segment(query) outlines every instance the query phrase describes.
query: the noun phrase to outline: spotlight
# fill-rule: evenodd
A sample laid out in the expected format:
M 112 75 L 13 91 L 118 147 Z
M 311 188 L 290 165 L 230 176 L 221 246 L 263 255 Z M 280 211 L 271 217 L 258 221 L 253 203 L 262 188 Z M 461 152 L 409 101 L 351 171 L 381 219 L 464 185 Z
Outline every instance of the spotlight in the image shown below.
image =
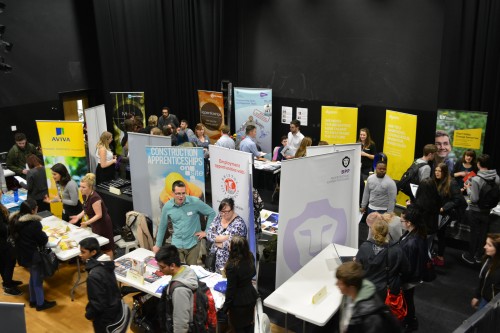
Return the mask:
M 4 25 L 0 25 L 0 36 L 4 34 L 6 29 L 6 26 Z

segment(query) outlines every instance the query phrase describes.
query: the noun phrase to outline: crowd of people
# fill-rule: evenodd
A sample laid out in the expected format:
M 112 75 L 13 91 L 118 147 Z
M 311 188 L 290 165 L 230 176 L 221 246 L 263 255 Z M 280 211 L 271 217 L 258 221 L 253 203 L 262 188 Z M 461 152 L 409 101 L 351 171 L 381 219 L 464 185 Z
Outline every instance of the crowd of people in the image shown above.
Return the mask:
M 472 297 L 471 306 L 480 309 L 500 290 L 500 235 L 488 233 L 489 211 L 498 204 L 500 180 L 487 154 L 478 155 L 472 150 L 466 150 L 456 164 L 448 157 L 451 147 L 448 134 L 437 130 L 434 144 L 425 144 L 422 156 L 414 161 L 414 182 L 419 188 L 410 195 L 406 207 L 398 217 L 395 213 L 396 196 L 401 188 L 387 173 L 387 158 L 381 158 L 368 128 L 362 128 L 359 133 L 361 148 L 361 182 L 363 190 L 360 200 L 360 211 L 365 214 L 369 228 L 368 239 L 361 244 L 354 261 L 342 264 L 336 271 L 337 285 L 343 297 L 340 319 L 340 332 L 380 332 L 394 323 L 394 318 L 383 302 L 388 296 L 402 294 L 407 305 L 407 313 L 400 324 L 406 333 L 414 331 L 419 327 L 414 298 L 416 289 L 422 283 L 430 262 L 437 266 L 445 266 L 446 231 L 449 224 L 458 221 L 471 225 L 470 249 L 461 256 L 467 264 L 482 264 L 477 289 Z M 126 315 L 113 271 L 114 245 L 112 222 L 105 203 L 95 190 L 96 184 L 115 178 L 119 160 L 110 147 L 113 137 L 111 133 L 103 132 L 95 148 L 96 174 L 87 174 L 81 178 L 79 188 L 64 164 L 58 163 L 51 167 L 52 178 L 57 187 L 57 195 L 49 197 L 45 170 L 40 152 L 19 132 L 15 137 L 16 143 L 8 154 L 7 167 L 26 180 L 28 199 L 21 204 L 19 212 L 9 216 L 7 209 L 0 204 L 0 268 L 5 294 L 17 296 L 23 293 L 18 287 L 24 282 L 13 280 L 15 262 L 29 269 L 29 305 L 39 311 L 54 307 L 57 302 L 45 300 L 37 250 L 47 245 L 48 238 L 42 230 L 41 219 L 36 212 L 50 209 L 50 203 L 62 202 L 62 219 L 75 225 L 92 228 L 92 232 L 108 239 L 108 245 L 100 246 L 95 238 L 88 238 L 80 242 L 81 257 L 85 262 L 89 276 L 87 284 L 89 302 L 84 316 L 93 322 L 96 333 L 119 325 Z M 228 315 L 230 327 L 237 332 L 253 332 L 253 315 L 258 293 L 251 282 L 256 273 L 255 262 L 247 240 L 248 224 L 236 213 L 234 199 L 226 198 L 221 201 L 217 211 L 198 198 L 188 195 L 184 181 L 174 181 L 171 189 L 173 196 L 163 207 L 153 250 L 161 271 L 186 288 L 165 289 L 174 306 L 171 319 L 174 332 L 187 332 L 190 323 L 189 308 L 192 303 L 191 297 L 198 287 L 198 279 L 189 266 L 199 264 L 202 238 L 210 242 L 205 268 L 227 276 L 226 300 L 220 312 Z M 171 136 L 173 145 L 190 144 L 204 149 L 205 158 L 209 157 L 209 139 L 202 124 L 197 124 L 192 132 L 186 119 L 180 121 L 164 106 L 161 116 L 150 116 L 145 128 L 132 119 L 125 119 L 122 145 L 127 159 L 128 131 Z M 271 158 L 276 161 L 304 157 L 313 140 L 300 132 L 300 120 L 290 122 L 290 132 L 282 137 Z M 217 146 L 249 152 L 257 160 L 266 160 L 256 139 L 257 127 L 248 123 L 243 139 L 237 144 L 231 136 L 229 126 L 222 126 Z M 254 205 L 256 210 L 262 209 L 262 200 L 254 188 Z M 170 222 L 174 230 L 170 242 L 166 245 L 166 236 Z M 257 218 L 255 224 L 256 231 L 260 230 Z

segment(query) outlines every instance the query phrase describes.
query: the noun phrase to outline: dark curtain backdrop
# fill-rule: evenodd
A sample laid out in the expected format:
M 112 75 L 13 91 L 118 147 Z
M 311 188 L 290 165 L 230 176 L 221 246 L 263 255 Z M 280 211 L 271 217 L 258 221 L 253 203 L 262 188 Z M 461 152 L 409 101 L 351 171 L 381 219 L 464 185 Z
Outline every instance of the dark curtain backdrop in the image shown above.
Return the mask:
M 496 168 L 500 170 L 500 29 L 500 0 L 446 0 L 446 13 L 442 51 L 442 58 L 439 95 L 439 108 L 446 108 L 488 112 L 488 121 L 485 140 L 484 151 L 492 156 Z
M 108 118 L 110 121 L 112 104 L 109 95 L 110 91 L 145 91 L 146 116 L 153 114 L 160 115 L 162 106 L 169 106 L 172 113 L 177 115 L 180 119 L 185 118 L 192 124 L 199 122 L 197 90 L 219 90 L 220 82 L 220 64 L 222 44 L 222 0 L 150 0 L 146 1 L 128 0 L 94 0 L 95 14 L 103 80 L 103 84 Z

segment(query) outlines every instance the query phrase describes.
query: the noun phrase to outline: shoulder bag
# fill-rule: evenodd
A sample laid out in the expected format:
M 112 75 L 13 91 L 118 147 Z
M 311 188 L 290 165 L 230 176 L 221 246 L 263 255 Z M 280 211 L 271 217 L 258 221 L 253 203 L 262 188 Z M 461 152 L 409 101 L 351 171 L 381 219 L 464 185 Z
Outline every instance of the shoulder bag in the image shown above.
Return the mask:
M 387 292 L 386 296 L 385 303 L 389 308 L 393 315 L 400 321 L 401 321 L 406 317 L 407 313 L 407 304 L 404 298 L 402 289 L 400 289 L 399 294 L 395 295 L 390 292 L 389 273 L 390 268 L 388 263 L 389 249 L 388 245 L 386 256 L 386 272 Z
M 39 248 L 38 252 L 40 257 L 40 261 L 39 264 L 41 272 L 42 279 L 46 277 L 50 277 L 54 275 L 58 268 L 59 263 L 57 258 L 54 252 L 49 248 L 46 248 L 42 247 L 44 248 Z

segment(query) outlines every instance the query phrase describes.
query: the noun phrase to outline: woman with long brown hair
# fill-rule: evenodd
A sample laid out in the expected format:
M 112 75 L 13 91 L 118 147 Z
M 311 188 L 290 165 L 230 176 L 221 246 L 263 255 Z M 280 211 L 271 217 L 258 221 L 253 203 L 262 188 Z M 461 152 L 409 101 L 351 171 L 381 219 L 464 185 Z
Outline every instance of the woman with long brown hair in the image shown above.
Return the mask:
M 439 196 L 441 200 L 439 214 L 439 219 L 437 235 L 438 239 L 437 246 L 438 244 L 438 250 L 437 255 L 434 259 L 434 264 L 437 266 L 444 266 L 444 254 L 446 242 L 445 240 L 445 236 L 447 225 L 453 220 L 457 219 L 459 215 L 459 208 L 466 206 L 466 203 L 461 192 L 459 187 L 455 181 L 450 175 L 448 167 L 446 163 L 439 163 L 434 170 L 434 179 L 436 183 Z
M 312 139 L 309 137 L 304 137 L 301 142 L 299 148 L 298 148 L 294 157 L 294 158 L 305 157 L 307 148 L 308 147 L 312 145 Z
M 485 250 L 485 260 L 479 275 L 479 282 L 477 288 L 476 288 L 474 297 L 471 302 L 471 306 L 474 308 L 481 309 L 496 295 L 500 292 L 500 234 L 488 234 L 484 248 Z
M 358 142 L 362 144 L 361 151 L 361 173 L 365 181 L 368 176 L 369 176 L 369 172 L 373 171 L 373 161 L 375 156 L 377 152 L 375 142 L 372 140 L 370 132 L 368 128 L 361 128 L 360 131 L 359 138 Z
M 254 331 L 254 310 L 258 296 L 257 292 L 253 285 L 252 280 L 256 273 L 253 255 L 249 248 L 248 240 L 244 237 L 238 236 L 234 236 L 231 240 L 229 257 L 226 263 L 225 268 L 227 279 L 227 286 L 225 302 L 221 312 L 229 314 L 229 324 L 234 332 L 239 332 L 250 333 Z

